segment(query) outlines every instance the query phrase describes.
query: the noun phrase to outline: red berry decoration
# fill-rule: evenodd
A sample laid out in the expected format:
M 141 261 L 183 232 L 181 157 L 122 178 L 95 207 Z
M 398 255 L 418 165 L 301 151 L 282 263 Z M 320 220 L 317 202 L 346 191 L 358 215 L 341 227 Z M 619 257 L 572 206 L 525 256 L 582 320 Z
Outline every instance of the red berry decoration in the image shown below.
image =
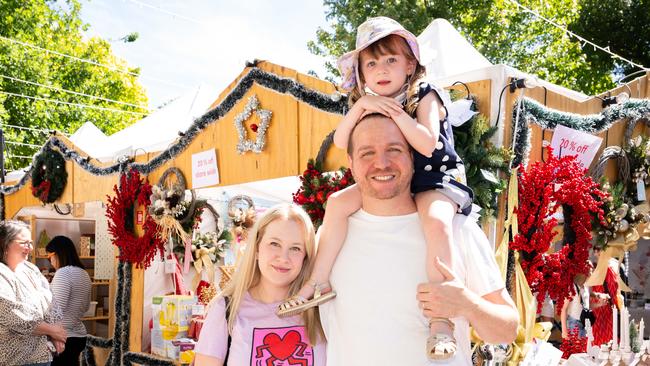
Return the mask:
M 139 267 L 147 268 L 158 251 L 162 256 L 164 252 L 164 242 L 159 238 L 157 225 L 151 216 L 147 214 L 143 227 L 144 233 L 142 237 L 137 237 L 133 230 L 133 212 L 136 204 L 145 205 L 144 212 L 148 212 L 146 207 L 150 204 L 151 186 L 145 179 L 141 179 L 139 174 L 136 170 L 132 170 L 120 177 L 120 184 L 114 186 L 115 197 L 108 197 L 106 216 L 108 220 L 108 231 L 114 238 L 113 244 L 119 248 L 119 257 L 121 261 L 132 263 Z
M 540 311 L 547 293 L 556 304 L 556 309 L 560 310 L 565 300 L 575 295 L 574 275 L 589 273 L 589 250 L 591 246 L 592 218 L 604 223 L 603 202 L 607 196 L 578 163 L 575 156 L 555 157 L 549 147 L 549 157 L 546 162 L 537 162 L 531 165 L 528 170 L 520 173 L 517 217 L 520 231 L 509 245 L 510 249 L 520 251 L 521 264 L 532 292 L 536 293 Z M 561 249 L 553 253 L 547 253 L 555 235 L 554 228 L 557 224 L 557 219 L 553 215 L 562 207 L 565 223 Z
M 250 125 L 251 130 L 256 133 L 257 133 L 258 129 L 258 125 L 253 123 L 253 124 Z

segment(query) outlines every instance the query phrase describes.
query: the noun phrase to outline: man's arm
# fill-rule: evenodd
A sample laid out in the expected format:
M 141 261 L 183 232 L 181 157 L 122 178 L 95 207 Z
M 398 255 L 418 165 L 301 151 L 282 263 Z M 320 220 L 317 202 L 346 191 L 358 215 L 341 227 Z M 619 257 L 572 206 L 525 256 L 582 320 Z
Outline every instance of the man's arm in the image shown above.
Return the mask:
M 480 297 L 470 291 L 470 295 L 477 298 L 473 303 L 473 311 L 469 311 L 466 317 L 480 337 L 487 343 L 510 343 L 514 341 L 516 337 L 519 320 L 518 312 L 509 295 L 505 289 L 502 289 Z M 499 323 L 499 327 L 494 325 Z
M 504 288 L 485 295 L 481 297 L 471 291 L 458 281 L 452 271 L 438 259 L 435 264 L 439 271 L 444 275 L 445 279 L 443 283 L 427 283 L 418 285 L 417 298 L 425 316 L 429 318 L 434 317 L 465 317 L 484 341 L 490 343 L 511 343 L 516 339 L 519 316 L 514 303 Z

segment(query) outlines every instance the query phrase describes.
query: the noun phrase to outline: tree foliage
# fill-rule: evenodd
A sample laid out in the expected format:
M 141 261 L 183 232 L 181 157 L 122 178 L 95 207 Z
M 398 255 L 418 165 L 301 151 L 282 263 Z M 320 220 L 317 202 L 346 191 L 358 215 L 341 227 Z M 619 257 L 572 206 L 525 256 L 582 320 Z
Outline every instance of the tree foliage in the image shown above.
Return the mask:
M 31 156 L 37 151 L 37 147 L 14 144 L 16 143 L 42 145 L 48 137 L 46 133 L 33 130 L 18 129 L 9 125 L 48 130 L 54 129 L 64 132 L 73 132 L 87 121 L 92 122 L 105 133 L 111 134 L 144 117 L 148 101 L 144 89 L 138 82 L 139 69 L 129 67 L 126 62 L 113 55 L 110 44 L 105 40 L 95 37 L 86 39 L 82 33 L 90 27 L 79 18 L 81 6 L 78 0 L 55 1 L 51 0 L 2 0 L 0 4 L 0 36 L 5 37 L 0 40 L 0 120 L 7 141 L 15 143 L 5 146 L 5 157 L 9 158 L 5 165 L 10 169 L 28 165 L 32 159 L 18 158 L 14 156 Z M 10 93 L 125 111 L 121 112 L 87 108 L 5 94 Z M 142 108 L 101 100 L 15 80 L 22 80 L 112 100 L 143 106 Z M 74 60 L 42 49 L 49 50 L 109 66 L 114 69 Z M 43 48 L 38 49 L 13 42 L 9 39 Z M 114 70 L 128 70 L 129 74 Z
M 415 34 L 420 34 L 434 18 L 445 18 L 483 54 L 494 64 L 506 64 L 536 75 L 544 79 L 587 94 L 596 94 L 614 87 L 613 77 L 632 71 L 629 66 L 603 52 L 581 44 L 577 39 L 570 37 L 563 31 L 539 19 L 535 15 L 524 11 L 509 0 L 324 0 L 327 19 L 330 23 L 331 30 L 321 28 L 317 29 L 317 40 L 308 43 L 309 50 L 314 54 L 329 57 L 326 66 L 332 76 L 339 76 L 334 64 L 337 57 L 354 48 L 357 27 L 369 17 L 382 15 L 391 17 Z M 609 46 L 612 51 L 646 66 L 650 66 L 650 0 L 624 0 L 609 1 L 587 0 L 520 0 L 521 4 L 588 39 L 604 47 Z

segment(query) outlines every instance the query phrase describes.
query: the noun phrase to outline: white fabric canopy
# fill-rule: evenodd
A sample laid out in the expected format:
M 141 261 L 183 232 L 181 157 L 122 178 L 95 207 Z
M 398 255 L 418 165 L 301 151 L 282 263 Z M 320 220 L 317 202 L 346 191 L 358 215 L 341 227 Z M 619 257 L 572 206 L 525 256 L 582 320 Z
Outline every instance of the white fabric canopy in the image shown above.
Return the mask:
M 436 79 L 451 75 L 455 75 L 486 67 L 492 66 L 489 60 L 479 52 L 445 19 L 436 19 L 417 37 L 421 53 L 421 63 L 425 65 L 427 70 L 427 75 L 432 79 Z
M 511 111 L 505 111 L 505 94 L 501 101 L 501 106 L 499 106 L 499 96 L 501 91 L 511 78 L 518 78 L 535 79 L 540 86 L 573 100 L 581 102 L 591 98 L 585 94 L 539 79 L 534 76 L 507 65 L 493 65 L 479 52 L 445 19 L 435 19 L 418 37 L 421 53 L 421 60 L 427 69 L 427 79 L 441 87 L 447 87 L 458 81 L 465 83 L 491 79 L 491 109 L 490 121 L 494 124 L 500 109 L 500 130 L 492 141 L 498 146 L 502 146 L 503 140 L 504 116 Z

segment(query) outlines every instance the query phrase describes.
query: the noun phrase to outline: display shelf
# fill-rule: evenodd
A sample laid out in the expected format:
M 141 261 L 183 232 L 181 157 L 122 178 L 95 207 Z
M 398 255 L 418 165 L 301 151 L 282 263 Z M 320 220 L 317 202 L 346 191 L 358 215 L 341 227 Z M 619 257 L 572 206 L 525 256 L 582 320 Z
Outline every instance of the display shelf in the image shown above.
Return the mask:
M 56 217 L 39 217 L 32 215 L 24 219 L 28 220 L 32 229 L 32 236 L 35 240 L 39 237 L 41 230 L 46 230 L 50 238 L 59 235 L 63 235 L 67 236 L 74 242 L 77 247 L 78 254 L 81 249 L 80 238 L 86 236 L 95 237 L 95 220 L 86 218 Z M 91 300 L 97 302 L 102 309 L 102 315 L 97 315 L 81 318 L 86 324 L 87 332 L 92 335 L 103 336 L 107 336 L 107 323 L 110 318 L 110 309 L 101 307 L 105 302 L 101 300 L 107 297 L 109 305 L 112 301 L 112 297 L 110 293 L 110 280 L 104 280 L 94 279 L 94 270 L 95 260 L 98 259 L 93 251 L 78 255 L 91 278 Z M 39 255 L 36 253 L 39 248 L 35 248 L 35 252 L 31 260 L 40 268 L 53 271 L 51 264 L 47 255 Z M 44 254 L 42 250 L 40 254 Z
M 108 315 L 104 315 L 102 316 L 84 317 L 80 319 L 83 321 L 89 321 L 104 320 L 108 320 L 109 318 L 109 316 Z

